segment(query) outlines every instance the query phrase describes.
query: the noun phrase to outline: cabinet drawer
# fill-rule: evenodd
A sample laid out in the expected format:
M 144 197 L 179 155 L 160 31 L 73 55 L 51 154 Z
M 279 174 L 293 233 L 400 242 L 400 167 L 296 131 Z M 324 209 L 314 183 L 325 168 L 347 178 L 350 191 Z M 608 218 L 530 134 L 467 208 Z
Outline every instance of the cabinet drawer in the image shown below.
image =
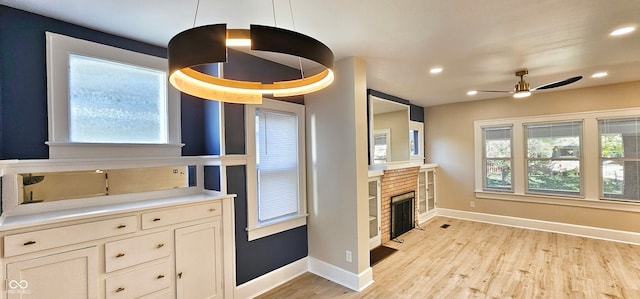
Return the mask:
M 169 256 L 170 252 L 170 239 L 169 232 L 160 232 L 108 243 L 105 246 L 105 272 L 110 272 L 128 267 L 145 262 L 164 257 Z
M 169 262 L 164 262 L 159 264 L 154 265 L 113 277 L 107 278 L 105 282 L 106 290 L 106 298 L 136 298 L 170 287 L 170 281 L 172 277 L 169 277 L 170 273 L 170 266 Z
M 120 218 L 94 222 L 67 226 L 42 230 L 31 232 L 9 235 L 4 238 L 4 256 L 8 257 L 37 251 L 94 240 L 114 236 L 135 232 L 137 229 L 137 216 L 129 216 Z
M 221 202 L 213 202 L 210 203 L 167 210 L 152 211 L 142 214 L 142 229 L 148 229 L 168 225 L 184 222 L 192 220 L 221 215 L 222 211 L 222 207 Z

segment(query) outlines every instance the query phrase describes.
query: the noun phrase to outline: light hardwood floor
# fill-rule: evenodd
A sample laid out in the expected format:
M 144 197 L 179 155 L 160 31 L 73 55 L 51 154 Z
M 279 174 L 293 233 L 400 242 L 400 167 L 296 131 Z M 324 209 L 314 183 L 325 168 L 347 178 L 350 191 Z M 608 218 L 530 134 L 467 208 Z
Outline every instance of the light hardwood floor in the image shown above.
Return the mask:
M 374 284 L 359 293 L 312 274 L 306 273 L 258 297 L 262 299 L 267 298 L 433 298 L 640 298 L 640 246 L 586 238 L 440 217 L 436 217 L 424 224 L 425 231 L 413 230 L 402 236 L 405 242 L 401 244 L 391 242 L 386 244 L 399 250 L 373 267 Z M 448 229 L 439 228 L 444 223 L 452 225 Z

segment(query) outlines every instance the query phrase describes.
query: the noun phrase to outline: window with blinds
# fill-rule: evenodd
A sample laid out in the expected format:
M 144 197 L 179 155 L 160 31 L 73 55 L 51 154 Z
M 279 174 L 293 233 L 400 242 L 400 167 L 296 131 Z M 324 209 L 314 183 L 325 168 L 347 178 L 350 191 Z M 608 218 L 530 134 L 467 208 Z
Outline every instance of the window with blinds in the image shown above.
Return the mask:
M 487 190 L 508 191 L 513 191 L 512 176 L 512 126 L 503 126 L 499 127 L 488 127 L 482 128 L 483 142 L 483 189 Z
M 601 187 L 601 198 L 606 199 L 636 201 L 640 201 L 640 117 L 632 117 L 634 118 L 614 119 L 602 119 L 598 120 L 599 133 L 600 139 L 600 157 L 601 171 L 600 175 Z
M 298 122 L 297 115 L 293 113 L 260 109 L 256 109 L 256 137 L 257 196 L 258 220 L 259 224 L 264 224 L 297 215 L 299 210 L 299 196 L 298 133 Z
M 582 121 L 570 121 L 572 122 L 525 124 L 524 128 L 527 142 L 527 153 L 526 157 L 527 171 L 527 191 L 534 193 L 553 193 L 560 194 L 581 195 L 581 145 Z

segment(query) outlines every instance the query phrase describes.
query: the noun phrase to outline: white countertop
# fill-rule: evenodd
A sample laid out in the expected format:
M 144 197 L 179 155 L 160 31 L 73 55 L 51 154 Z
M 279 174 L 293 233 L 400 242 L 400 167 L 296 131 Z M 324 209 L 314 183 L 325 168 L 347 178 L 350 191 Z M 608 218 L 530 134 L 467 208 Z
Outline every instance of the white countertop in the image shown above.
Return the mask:
M 220 192 L 206 190 L 201 193 L 192 194 L 183 196 L 177 196 L 119 203 L 93 206 L 52 211 L 48 212 L 16 215 L 2 215 L 0 218 L 0 231 L 3 231 L 37 225 L 41 225 L 90 217 L 95 217 L 128 212 L 132 212 L 154 208 L 159 208 L 171 206 L 179 204 L 196 203 L 210 200 L 221 199 L 229 197 L 236 197 L 232 194 L 224 194 Z

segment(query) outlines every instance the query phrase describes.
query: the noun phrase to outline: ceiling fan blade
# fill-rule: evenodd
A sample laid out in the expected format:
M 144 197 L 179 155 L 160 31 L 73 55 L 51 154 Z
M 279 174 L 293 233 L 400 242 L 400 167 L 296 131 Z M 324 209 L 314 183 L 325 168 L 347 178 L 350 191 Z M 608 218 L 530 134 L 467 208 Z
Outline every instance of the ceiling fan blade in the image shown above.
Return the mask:
M 484 92 L 501 93 L 514 93 L 514 91 L 510 91 L 496 90 L 477 90 L 477 92 Z
M 582 79 L 584 77 L 582 76 L 577 76 L 575 77 L 574 77 L 559 81 L 545 84 L 542 85 L 531 89 L 531 91 L 549 89 L 559 87 L 573 83 Z

